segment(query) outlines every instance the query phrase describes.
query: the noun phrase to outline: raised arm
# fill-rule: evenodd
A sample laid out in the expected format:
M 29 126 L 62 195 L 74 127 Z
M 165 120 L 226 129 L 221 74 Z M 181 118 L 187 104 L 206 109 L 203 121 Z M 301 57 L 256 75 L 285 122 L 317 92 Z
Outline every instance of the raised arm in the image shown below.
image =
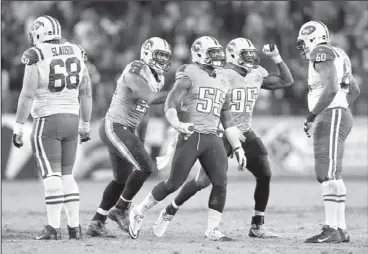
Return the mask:
M 133 97 L 144 100 L 149 105 L 156 104 L 160 104 L 164 103 L 167 97 L 168 93 L 168 91 L 158 92 L 154 92 L 150 90 L 148 83 L 147 85 L 147 81 L 140 76 L 133 73 L 127 73 L 123 78 L 125 82 L 133 92 Z
M 268 56 L 270 56 L 277 66 L 278 68 L 278 74 L 269 74 L 268 76 L 264 78 L 261 88 L 267 90 L 274 90 L 287 87 L 293 84 L 294 82 L 292 75 L 288 67 L 284 61 L 282 59 L 280 55 L 276 45 L 272 44 L 268 44 L 263 47 L 263 52 Z

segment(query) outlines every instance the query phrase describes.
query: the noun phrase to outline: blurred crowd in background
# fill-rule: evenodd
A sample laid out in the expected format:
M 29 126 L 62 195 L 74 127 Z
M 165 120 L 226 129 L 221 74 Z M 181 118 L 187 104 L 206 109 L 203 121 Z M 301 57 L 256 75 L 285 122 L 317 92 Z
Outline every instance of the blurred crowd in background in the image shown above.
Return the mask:
M 126 65 L 131 61 L 139 58 L 141 44 L 149 37 L 156 36 L 166 39 L 172 45 L 173 59 L 171 70 L 167 73 L 165 86 L 172 86 L 176 69 L 182 64 L 190 62 L 190 45 L 198 36 L 209 35 L 218 39 L 223 46 L 236 37 L 246 37 L 253 41 L 254 45 L 260 50 L 265 43 L 276 43 L 296 82 L 289 88 L 272 92 L 262 91 L 259 100 L 256 104 L 256 114 L 289 115 L 307 114 L 306 96 L 307 92 L 307 69 L 308 63 L 300 59 L 295 49 L 297 35 L 302 24 L 312 19 L 323 21 L 330 30 L 332 44 L 344 49 L 351 58 L 353 71 L 361 90 L 361 97 L 352 108 L 354 114 L 367 114 L 368 88 L 368 2 L 317 2 L 301 1 L 279 2 L 246 1 L 232 2 L 195 2 L 153 1 L 141 2 L 137 1 L 101 2 L 40 1 L 38 2 L 2 2 L 2 54 L 1 59 L 2 81 L 2 113 L 15 113 L 19 94 L 22 86 L 24 67 L 20 61 L 22 53 L 31 45 L 28 34 L 31 24 L 36 17 L 46 14 L 55 17 L 61 24 L 63 37 L 70 42 L 82 45 L 87 52 L 89 69 L 92 77 L 94 102 L 93 117 L 98 119 L 104 116 L 110 103 L 117 79 Z M 276 72 L 277 68 L 272 61 L 260 53 L 262 66 L 270 72 Z M 150 113 L 156 117 L 163 117 L 162 105 L 150 108 Z

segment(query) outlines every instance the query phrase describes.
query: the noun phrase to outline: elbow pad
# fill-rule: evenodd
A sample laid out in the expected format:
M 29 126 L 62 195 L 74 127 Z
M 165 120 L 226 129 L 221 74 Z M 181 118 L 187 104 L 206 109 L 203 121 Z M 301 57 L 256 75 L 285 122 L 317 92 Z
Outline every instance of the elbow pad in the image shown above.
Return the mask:
M 233 149 L 235 149 L 241 147 L 241 143 L 239 138 L 239 134 L 238 130 L 236 126 L 233 126 L 226 129 L 225 130 L 225 134 L 227 138 Z

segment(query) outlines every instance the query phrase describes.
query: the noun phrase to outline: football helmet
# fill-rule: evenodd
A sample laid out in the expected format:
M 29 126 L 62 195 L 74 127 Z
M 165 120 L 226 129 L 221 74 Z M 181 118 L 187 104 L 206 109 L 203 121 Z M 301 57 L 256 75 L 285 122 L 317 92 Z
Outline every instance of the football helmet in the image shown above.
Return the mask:
M 228 44 L 226 48 L 226 61 L 240 67 L 246 69 L 244 70 L 250 71 L 251 69 L 255 69 L 259 66 L 260 59 L 258 55 L 257 50 L 249 39 L 243 38 L 237 38 L 232 40 L 228 43 Z
M 225 54 L 223 48 L 220 44 L 215 38 L 208 36 L 204 36 L 199 38 L 194 41 L 191 47 L 191 50 L 192 62 L 206 65 L 210 65 L 216 67 L 223 67 L 225 63 Z
M 170 70 L 171 64 L 171 51 L 170 46 L 167 41 L 161 38 L 157 37 L 153 37 L 147 40 L 142 44 L 141 50 L 140 59 L 148 65 L 158 73 L 162 74 L 164 70 L 166 72 Z
M 309 21 L 302 26 L 299 32 L 299 34 L 297 40 L 297 46 L 296 46 L 298 54 L 304 59 L 310 59 L 310 54 L 318 44 L 324 43 L 328 43 L 330 42 L 330 38 L 328 29 L 326 25 L 319 21 Z
M 35 46 L 38 44 L 48 41 L 52 40 L 61 39 L 61 27 L 59 21 L 54 18 L 50 16 L 42 16 L 40 17 L 39 17 L 32 23 L 31 30 L 29 33 L 32 45 Z

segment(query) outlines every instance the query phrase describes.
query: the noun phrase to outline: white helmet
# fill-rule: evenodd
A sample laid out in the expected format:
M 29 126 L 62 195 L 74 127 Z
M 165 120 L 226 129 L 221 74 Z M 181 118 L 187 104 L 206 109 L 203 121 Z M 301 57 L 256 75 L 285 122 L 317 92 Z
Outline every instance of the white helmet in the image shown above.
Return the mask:
M 253 44 L 249 39 L 243 38 L 236 38 L 229 42 L 226 48 L 226 61 L 233 64 L 245 69 L 248 71 L 251 69 L 254 69 L 258 67 L 259 63 L 260 60 L 256 49 Z
M 299 32 L 299 34 L 297 40 L 297 51 L 300 56 L 304 59 L 308 59 L 310 58 L 310 54 L 318 44 L 324 43 L 328 43 L 330 42 L 330 38 L 328 29 L 326 25 L 319 21 L 309 21 L 302 26 Z
M 44 42 L 52 40 L 61 39 L 61 27 L 59 21 L 54 18 L 50 16 L 41 16 L 36 19 L 32 24 L 30 33 L 29 33 L 31 40 L 32 45 L 36 45 Z
M 143 61 L 158 73 L 162 74 L 164 70 L 166 72 L 171 68 L 171 51 L 170 46 L 167 41 L 161 38 L 157 37 L 153 37 L 146 40 L 143 44 L 141 48 L 141 52 L 140 57 L 142 61 Z
M 208 36 L 203 36 L 194 41 L 191 47 L 191 50 L 192 62 L 206 65 L 210 65 L 216 67 L 220 67 L 224 66 L 225 62 L 225 54 L 223 48 L 215 38 Z

